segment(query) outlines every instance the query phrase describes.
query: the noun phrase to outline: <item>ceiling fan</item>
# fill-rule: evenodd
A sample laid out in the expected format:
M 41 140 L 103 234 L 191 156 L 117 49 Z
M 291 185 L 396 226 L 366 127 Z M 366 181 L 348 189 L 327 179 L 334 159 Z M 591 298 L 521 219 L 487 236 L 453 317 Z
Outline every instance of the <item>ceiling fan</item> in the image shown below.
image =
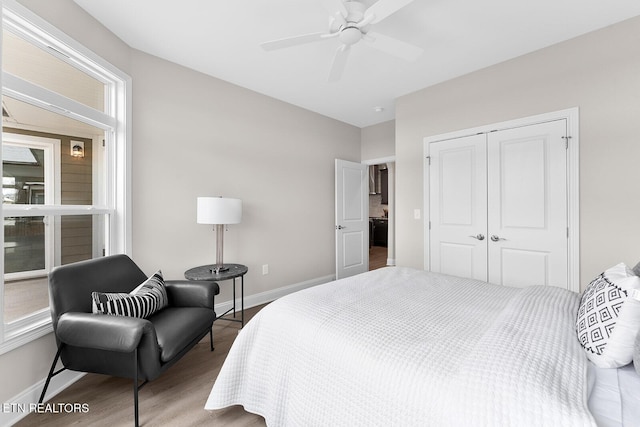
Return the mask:
M 415 0 L 379 0 L 367 8 L 361 1 L 321 0 L 324 6 L 330 13 L 329 31 L 325 32 L 317 32 L 290 37 L 267 42 L 261 44 L 262 48 L 268 51 L 314 42 L 337 37 L 341 44 L 336 51 L 329 74 L 328 81 L 334 82 L 340 79 L 345 67 L 351 46 L 362 40 L 369 42 L 372 47 L 384 52 L 408 61 L 415 61 L 422 53 L 422 48 L 379 33 L 371 32 L 371 27 Z

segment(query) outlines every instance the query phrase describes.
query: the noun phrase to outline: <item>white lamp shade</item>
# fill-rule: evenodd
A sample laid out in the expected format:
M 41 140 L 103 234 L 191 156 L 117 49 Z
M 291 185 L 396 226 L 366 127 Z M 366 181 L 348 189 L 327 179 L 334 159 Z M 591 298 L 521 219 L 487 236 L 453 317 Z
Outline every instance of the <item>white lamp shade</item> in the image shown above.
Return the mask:
M 240 199 L 216 197 L 197 197 L 197 223 L 202 224 L 236 224 L 241 222 L 242 216 L 242 202 Z

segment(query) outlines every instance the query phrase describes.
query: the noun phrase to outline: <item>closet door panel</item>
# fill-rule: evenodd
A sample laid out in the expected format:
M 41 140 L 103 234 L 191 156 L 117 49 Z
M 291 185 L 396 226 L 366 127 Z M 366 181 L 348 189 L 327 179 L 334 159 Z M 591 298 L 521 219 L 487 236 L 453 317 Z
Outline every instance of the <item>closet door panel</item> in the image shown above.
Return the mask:
M 567 264 L 567 213 L 566 152 L 565 145 L 566 125 L 564 120 L 501 131 L 489 134 L 487 143 L 488 157 L 487 169 L 488 195 L 488 238 L 489 282 L 512 286 L 548 285 L 566 288 L 568 279 Z
M 546 144 L 543 138 L 530 139 L 503 141 L 497 153 L 500 157 L 498 166 L 493 161 L 491 166 L 499 169 L 501 192 L 499 196 L 502 205 L 500 211 L 502 228 L 511 228 L 544 229 L 546 225 L 546 214 L 548 206 L 546 187 Z
M 486 174 L 486 135 L 474 135 L 468 137 L 434 143 L 430 145 L 430 217 L 431 223 L 430 254 L 430 271 L 487 281 L 487 248 L 486 229 L 487 223 Z
M 499 280 L 505 285 L 522 287 L 545 284 L 548 282 L 549 268 L 549 252 L 517 249 L 511 248 L 505 244 L 500 250 L 501 259 L 499 264 L 500 270 Z

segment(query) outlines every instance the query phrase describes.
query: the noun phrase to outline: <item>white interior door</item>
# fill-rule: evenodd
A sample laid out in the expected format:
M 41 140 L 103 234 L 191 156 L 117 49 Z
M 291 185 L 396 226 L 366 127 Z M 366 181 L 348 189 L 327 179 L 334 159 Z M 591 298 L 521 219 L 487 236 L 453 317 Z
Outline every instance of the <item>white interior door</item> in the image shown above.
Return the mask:
M 566 128 L 565 119 L 552 122 L 505 130 L 488 134 L 488 234 L 489 282 L 513 286 L 546 285 L 568 288 L 567 189 L 567 156 L 565 144 Z
M 487 281 L 487 241 L 486 237 L 487 222 L 486 139 L 485 135 L 475 135 L 462 138 L 434 143 L 430 145 L 430 209 L 431 233 L 430 248 L 431 260 L 430 271 Z
M 335 228 L 336 250 L 336 279 L 343 278 L 368 271 L 369 261 L 368 257 L 369 223 L 368 169 L 367 165 L 336 159 L 335 164 Z

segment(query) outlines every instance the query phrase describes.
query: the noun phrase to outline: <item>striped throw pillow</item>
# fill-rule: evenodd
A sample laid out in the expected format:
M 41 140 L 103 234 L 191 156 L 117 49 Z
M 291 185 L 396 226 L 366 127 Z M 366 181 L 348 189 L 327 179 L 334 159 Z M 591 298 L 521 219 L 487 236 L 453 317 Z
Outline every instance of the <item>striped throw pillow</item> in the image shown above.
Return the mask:
M 168 300 L 163 278 L 162 273 L 160 269 L 130 293 L 110 293 L 92 292 L 93 313 L 100 314 L 146 318 L 168 305 Z

